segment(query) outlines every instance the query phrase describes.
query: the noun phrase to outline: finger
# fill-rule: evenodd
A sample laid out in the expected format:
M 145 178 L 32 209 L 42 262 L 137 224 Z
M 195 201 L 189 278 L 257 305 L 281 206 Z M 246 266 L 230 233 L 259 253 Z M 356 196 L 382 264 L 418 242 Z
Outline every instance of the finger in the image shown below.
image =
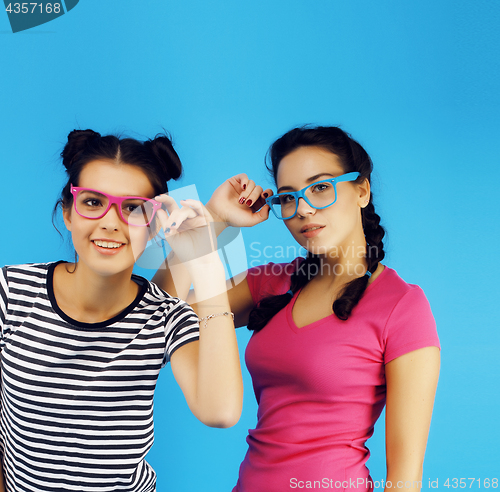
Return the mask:
M 169 234 L 173 228 L 177 227 L 177 224 L 182 222 L 182 216 L 180 216 L 180 208 L 173 211 L 169 216 L 166 211 L 162 209 L 157 212 L 157 216 L 160 222 L 161 227 L 164 231 L 165 235 Z
M 182 225 L 188 220 L 193 218 L 197 216 L 195 211 L 189 207 L 176 208 L 171 214 L 170 214 L 166 220 L 162 220 L 162 226 L 166 235 L 171 235 L 177 232 Z
M 257 185 L 256 185 L 250 193 L 247 198 L 245 202 L 245 203 L 248 207 L 252 207 L 252 206 L 260 197 L 263 190 L 261 186 Z
M 270 209 L 269 205 L 264 205 L 260 210 L 252 214 L 252 220 L 254 221 L 254 225 L 263 222 L 269 218 Z
M 258 210 L 263 206 L 266 204 L 266 200 L 268 197 L 273 195 L 273 191 L 271 189 L 267 189 L 263 191 L 262 192 L 252 207 L 254 210 Z
M 181 200 L 181 204 L 190 208 L 201 218 L 205 218 L 205 223 L 209 222 L 213 222 L 213 219 L 210 213 L 202 203 L 198 200 L 190 199 Z
M 191 207 L 196 213 L 198 215 L 196 223 L 196 227 L 207 226 L 206 229 L 208 234 L 207 238 L 209 239 L 210 245 L 210 251 L 215 251 L 217 248 L 217 236 L 213 227 L 213 218 L 208 210 L 200 201 L 191 199 L 187 199 L 185 200 L 181 200 L 181 203 L 186 206 Z
M 239 201 L 240 205 L 245 203 L 247 199 L 253 191 L 256 185 L 254 181 L 249 179 L 242 193 L 240 193 Z
M 155 200 L 162 203 L 167 211 L 168 211 L 170 215 L 174 210 L 179 209 L 179 207 L 173 198 L 167 194 L 162 194 L 155 197 Z
M 158 220 L 162 229 L 164 230 L 166 229 L 166 225 L 169 219 L 169 217 L 166 211 L 162 209 L 161 209 L 157 211 L 156 216 L 156 217 Z
M 243 173 L 241 173 L 230 178 L 228 181 L 238 194 L 238 195 L 243 191 L 246 189 L 249 180 L 247 175 Z

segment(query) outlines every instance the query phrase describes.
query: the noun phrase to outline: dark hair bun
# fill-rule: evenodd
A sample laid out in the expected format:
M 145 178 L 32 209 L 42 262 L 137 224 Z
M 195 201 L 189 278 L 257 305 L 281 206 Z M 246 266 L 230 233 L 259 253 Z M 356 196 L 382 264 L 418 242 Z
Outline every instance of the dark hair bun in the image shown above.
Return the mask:
M 86 130 L 74 130 L 69 133 L 67 143 L 62 151 L 61 155 L 65 168 L 69 169 L 78 154 L 83 150 L 88 147 L 89 143 L 102 135 L 90 129 Z
M 149 150 L 154 158 L 165 171 L 167 181 L 171 179 L 178 179 L 182 173 L 182 165 L 178 155 L 174 149 L 170 138 L 164 134 L 158 134 L 154 139 L 144 142 L 145 147 Z

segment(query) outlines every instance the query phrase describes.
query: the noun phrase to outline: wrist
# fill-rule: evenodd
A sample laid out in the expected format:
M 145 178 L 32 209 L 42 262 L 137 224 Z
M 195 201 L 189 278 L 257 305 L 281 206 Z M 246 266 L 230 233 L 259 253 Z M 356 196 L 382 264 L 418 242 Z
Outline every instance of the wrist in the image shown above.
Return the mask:
M 214 207 L 212 205 L 211 200 L 209 200 L 205 207 L 208 211 L 212 217 L 214 225 L 217 235 L 219 234 L 229 225 L 227 221 L 216 212 Z
M 225 276 L 224 267 L 217 251 L 217 250 L 210 253 L 182 263 L 184 266 L 193 277 L 193 281 L 199 277 L 205 277 L 210 275 L 214 275 L 216 279 L 220 276 Z

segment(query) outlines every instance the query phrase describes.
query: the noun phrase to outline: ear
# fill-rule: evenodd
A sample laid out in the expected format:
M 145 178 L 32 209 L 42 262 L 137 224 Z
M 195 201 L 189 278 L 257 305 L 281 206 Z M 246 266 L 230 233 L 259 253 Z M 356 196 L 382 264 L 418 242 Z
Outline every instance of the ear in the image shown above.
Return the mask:
M 368 204 L 370 199 L 370 192 L 371 194 L 370 184 L 367 178 L 365 178 L 363 182 L 358 185 L 358 204 L 361 208 L 365 208 Z
M 71 219 L 72 207 L 69 207 L 67 208 L 63 206 L 62 208 L 63 218 L 67 230 L 71 232 Z

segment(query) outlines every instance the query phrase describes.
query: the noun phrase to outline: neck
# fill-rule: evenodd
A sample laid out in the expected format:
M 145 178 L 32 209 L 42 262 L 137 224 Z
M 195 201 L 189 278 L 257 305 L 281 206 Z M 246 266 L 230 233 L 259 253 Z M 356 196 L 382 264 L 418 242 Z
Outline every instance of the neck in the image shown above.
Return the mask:
M 364 275 L 367 269 L 366 255 L 367 247 L 364 235 L 361 236 L 350 240 L 350 241 L 335 247 L 320 255 L 320 271 L 318 272 L 317 279 L 328 283 L 332 285 L 342 285 Z
M 59 307 L 69 316 L 79 321 L 93 323 L 105 321 L 115 316 L 125 309 L 136 297 L 138 290 L 138 285 L 131 280 L 132 269 L 109 276 L 100 275 L 88 269 L 84 263 L 80 262 L 76 264 L 59 264 L 54 273 L 54 293 Z

